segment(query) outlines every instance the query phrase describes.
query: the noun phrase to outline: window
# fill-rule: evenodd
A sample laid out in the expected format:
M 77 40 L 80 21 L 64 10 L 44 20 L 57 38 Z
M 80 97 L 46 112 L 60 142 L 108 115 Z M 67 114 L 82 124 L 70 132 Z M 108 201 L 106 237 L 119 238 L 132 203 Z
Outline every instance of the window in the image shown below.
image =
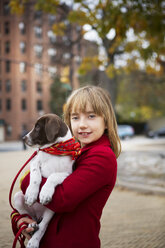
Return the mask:
M 2 110 L 2 100 L 0 98 L 0 113 Z
M 41 19 L 42 17 L 42 11 L 35 11 L 34 14 L 34 19 Z
M 25 92 L 27 89 L 27 81 L 26 80 L 22 80 L 21 83 L 21 88 L 22 92 Z
M 9 34 L 10 32 L 10 24 L 7 20 L 4 24 L 4 32 L 5 34 Z
M 56 35 L 52 32 L 54 31 L 50 30 L 47 32 L 47 34 L 49 38 L 51 43 L 55 43 L 56 41 Z
M 74 59 L 79 66 L 82 60 L 80 56 L 78 55 L 77 54 L 74 58 Z
M 26 63 L 24 62 L 20 62 L 19 66 L 20 70 L 21 74 L 22 73 L 26 72 Z
M 41 56 L 42 58 L 43 46 L 41 45 L 36 45 L 38 44 L 34 45 L 34 49 L 36 56 L 40 58 Z
M 20 43 L 20 49 L 21 53 L 25 53 L 26 51 L 26 43 L 22 41 Z
M 7 82 L 5 84 L 6 92 L 10 92 L 11 90 L 11 80 L 9 79 L 5 81 Z
M 42 91 L 42 86 L 41 82 L 37 82 L 36 87 L 38 93 L 41 93 Z
M 48 21 L 50 26 L 51 26 L 55 23 L 56 17 L 57 16 L 53 15 L 49 14 L 48 17 Z
M 52 79 L 55 75 L 57 71 L 56 67 L 48 67 L 48 72 L 51 78 L 52 76 Z
M 42 101 L 43 100 L 37 100 L 37 111 L 39 111 L 43 110 Z
M 42 36 L 42 28 L 38 26 L 35 26 L 34 29 L 35 35 L 37 38 L 41 38 Z
M 19 29 L 21 34 L 24 35 L 26 32 L 25 24 L 22 22 L 21 21 L 18 25 Z
M 27 135 L 27 129 L 28 131 L 27 124 L 22 124 L 22 131 L 25 132 L 25 130 Z
M 21 107 L 24 112 L 27 108 L 27 106 L 26 99 L 22 99 L 21 103 Z
M 50 60 L 52 63 L 55 62 L 56 49 L 52 48 L 49 48 L 48 51 L 47 50 L 49 57 L 50 55 Z
M 12 126 L 8 124 L 7 124 L 6 128 L 6 132 L 7 136 L 11 136 L 12 132 Z
M 10 41 L 6 41 L 5 44 L 5 52 L 6 54 L 10 53 Z
M 42 64 L 38 64 L 38 63 L 34 65 L 36 74 L 41 75 L 42 75 L 42 72 L 43 68 Z
M 11 99 L 6 99 L 6 110 L 9 111 L 11 110 Z
M 64 53 L 63 56 L 63 58 L 67 60 L 70 59 L 71 56 L 70 53 Z
M 55 56 L 56 54 L 56 49 L 52 48 L 49 48 L 48 51 L 48 55 L 51 56 Z
M 10 72 L 11 68 L 11 63 L 8 59 L 5 63 L 5 70 L 8 74 Z
M 70 42 L 67 36 L 63 36 L 62 39 L 65 45 L 68 46 L 70 45 Z
M 5 1 L 3 5 L 3 14 L 5 15 L 9 15 L 10 14 L 10 10 L 9 1 Z
M 21 136 L 24 137 L 28 132 L 27 124 L 22 124 L 21 131 Z

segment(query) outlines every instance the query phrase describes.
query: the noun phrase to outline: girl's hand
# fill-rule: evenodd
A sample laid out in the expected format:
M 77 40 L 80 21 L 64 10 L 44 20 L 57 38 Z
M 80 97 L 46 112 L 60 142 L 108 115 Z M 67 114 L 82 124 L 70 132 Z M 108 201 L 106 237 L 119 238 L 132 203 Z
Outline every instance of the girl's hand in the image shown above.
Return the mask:
M 35 221 L 29 218 L 25 217 L 21 218 L 17 223 L 17 227 L 19 230 L 19 225 L 23 222 L 28 223 L 26 224 L 37 223 Z M 31 237 L 29 233 L 34 231 L 34 228 L 30 227 L 28 227 L 22 231 L 22 234 L 29 240 Z

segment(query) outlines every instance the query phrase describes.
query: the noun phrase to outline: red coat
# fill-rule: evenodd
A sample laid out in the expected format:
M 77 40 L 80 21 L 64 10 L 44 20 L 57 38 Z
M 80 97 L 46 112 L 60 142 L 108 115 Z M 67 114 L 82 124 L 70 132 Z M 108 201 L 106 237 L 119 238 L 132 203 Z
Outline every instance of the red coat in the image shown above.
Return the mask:
M 55 212 L 55 214 L 49 225 L 40 245 L 40 248 L 99 248 L 100 246 L 99 234 L 100 228 L 100 220 L 103 208 L 116 182 L 117 168 L 117 164 L 115 155 L 110 147 L 110 144 L 107 136 L 103 135 L 100 139 L 84 147 L 81 154 L 77 159 L 75 163 L 76 168 L 74 172 L 64 180 L 62 184 L 57 186 L 51 203 L 46 206 Z M 25 177 L 22 183 L 22 190 L 25 191 L 29 183 L 29 175 Z M 46 182 L 44 178 L 42 183 Z

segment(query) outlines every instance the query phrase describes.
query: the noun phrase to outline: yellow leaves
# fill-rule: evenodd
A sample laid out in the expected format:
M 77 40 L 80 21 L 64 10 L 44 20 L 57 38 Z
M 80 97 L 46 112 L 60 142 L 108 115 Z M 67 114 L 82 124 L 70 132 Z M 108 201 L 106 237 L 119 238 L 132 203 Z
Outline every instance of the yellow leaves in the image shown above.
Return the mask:
M 146 71 L 148 74 L 152 74 L 158 76 L 160 76 L 164 74 L 164 71 L 162 67 L 157 65 L 158 66 L 153 67 L 149 65 L 146 66 Z
M 116 68 L 113 64 L 110 64 L 106 69 L 106 73 L 109 78 L 113 78 L 117 75 L 119 75 L 123 72 L 122 71 L 120 68 Z
M 102 66 L 102 61 L 97 57 L 99 56 L 95 56 L 91 57 L 84 57 L 82 62 L 78 70 L 79 74 L 84 75 L 89 72 L 96 68 L 98 68 L 101 64 Z
M 66 26 L 65 23 L 61 22 L 59 23 L 57 23 L 52 26 L 52 29 L 55 34 L 59 36 L 63 36 L 64 35 L 66 30 Z
M 142 122 L 147 121 L 153 118 L 160 117 L 161 115 L 161 111 L 157 110 L 154 109 L 150 106 L 145 105 L 137 107 L 131 106 L 129 107 L 131 108 L 124 108 L 122 104 L 118 104 L 118 114 L 119 114 L 121 119 L 124 120 L 131 120 L 139 122 Z
M 123 37 L 119 35 L 118 34 L 115 38 L 115 42 L 111 44 L 111 45 L 108 50 L 109 54 L 111 54 L 115 53 L 115 52 L 122 43 L 123 41 Z
M 35 9 L 38 10 L 42 10 L 47 13 L 54 14 L 58 13 L 57 12 L 57 9 L 60 3 L 60 1 L 58 0 L 37 0 L 35 4 Z
M 142 116 L 143 116 L 144 121 L 145 120 L 148 120 L 152 118 L 153 116 L 153 111 L 151 107 L 149 106 L 141 106 L 141 107 L 138 112 L 140 112 L 138 114 Z
M 118 16 L 116 24 L 116 33 L 120 33 L 121 28 L 123 25 L 123 20 L 121 16 Z
M 109 78 L 113 78 L 114 77 L 116 73 L 116 69 L 115 69 L 114 65 L 110 64 L 106 69 L 106 74 L 107 74 Z
M 21 0 L 11 0 L 9 4 L 11 9 L 11 12 L 12 14 L 23 15 L 24 11 L 24 2 L 25 4 L 27 0 L 25 0 L 21 2 L 19 1 Z
M 126 65 L 119 68 L 117 68 L 112 64 L 109 65 L 106 69 L 106 74 L 107 74 L 109 78 L 113 78 L 117 75 L 121 75 L 123 73 L 127 75 L 128 75 L 132 72 L 138 70 L 139 70 L 139 64 L 135 61 L 137 60 L 129 59 L 126 62 L 125 60 L 126 64 Z
M 92 23 L 85 12 L 78 10 L 76 11 L 70 11 L 68 18 L 68 20 L 72 23 L 76 23 L 78 25 L 82 26 L 87 23 L 89 24 L 93 24 Z
M 64 67 L 61 74 L 61 78 L 60 79 L 62 83 L 69 83 L 70 80 L 69 79 L 70 70 L 69 66 L 65 66 L 67 67 Z
M 136 116 L 135 120 L 140 121 L 146 121 L 151 119 L 154 118 L 161 116 L 161 112 L 158 110 L 153 109 L 151 106 L 148 106 L 144 105 L 140 107 L 135 109 L 135 116 Z
M 129 24 L 130 24 L 131 27 L 135 27 L 137 25 L 137 21 L 138 17 L 136 12 L 134 12 L 136 11 L 132 12 Z
M 84 30 L 82 27 L 81 32 L 82 37 L 89 31 L 85 30 Z
M 137 63 L 135 58 L 133 59 L 127 59 L 126 64 L 127 65 L 122 67 L 123 73 L 124 71 L 127 75 L 134 71 L 139 70 L 139 64 Z
M 136 50 L 137 45 L 138 47 L 138 42 L 136 41 L 132 41 L 134 42 L 128 42 L 125 47 L 125 52 L 132 52 L 135 48 Z

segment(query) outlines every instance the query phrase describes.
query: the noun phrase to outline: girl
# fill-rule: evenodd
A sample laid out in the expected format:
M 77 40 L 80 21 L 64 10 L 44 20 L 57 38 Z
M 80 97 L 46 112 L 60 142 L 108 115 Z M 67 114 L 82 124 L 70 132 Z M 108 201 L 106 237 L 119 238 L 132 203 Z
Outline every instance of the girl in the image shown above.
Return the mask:
M 115 117 L 110 98 L 108 92 L 99 87 L 93 86 L 87 86 L 74 91 L 69 98 L 67 102 L 64 115 L 65 121 L 71 129 L 73 134 L 81 144 L 82 150 L 81 154 L 76 160 L 74 166 L 74 172 L 64 180 L 62 184 L 57 186 L 52 201 L 46 206 L 55 212 L 55 214 L 49 225 L 45 234 L 40 244 L 40 248 L 100 248 L 100 241 L 99 237 L 100 225 L 100 220 L 103 208 L 107 200 L 115 185 L 117 172 L 117 164 L 116 159 L 120 153 L 120 141 L 117 132 L 117 126 Z M 27 175 L 22 183 L 22 191 L 25 192 L 29 182 L 29 175 Z M 24 233 L 27 238 L 31 238 L 28 233 L 33 230 L 28 227 Z M 28 223 L 32 220 L 23 217 L 19 222 L 19 224 L 23 221 Z M 47 180 L 43 178 L 42 185 Z

